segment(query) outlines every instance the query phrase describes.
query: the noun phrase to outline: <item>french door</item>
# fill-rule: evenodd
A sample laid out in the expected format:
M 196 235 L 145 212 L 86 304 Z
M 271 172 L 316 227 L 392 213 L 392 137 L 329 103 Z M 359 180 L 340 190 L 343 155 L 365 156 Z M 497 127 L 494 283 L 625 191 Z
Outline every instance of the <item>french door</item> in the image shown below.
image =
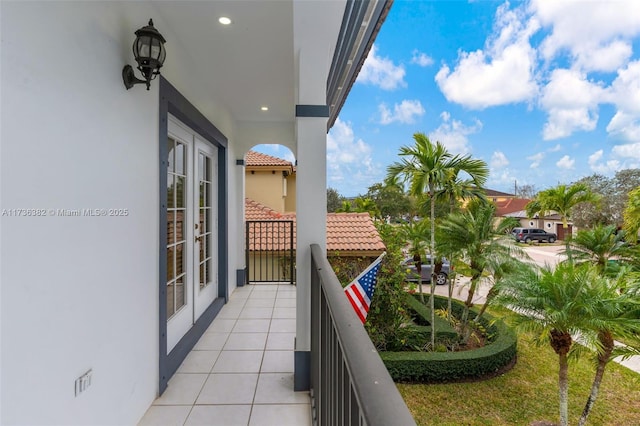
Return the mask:
M 215 148 L 175 118 L 170 117 L 168 131 L 167 202 L 167 275 L 166 279 L 167 291 L 167 354 L 171 351 L 216 297 L 218 284 L 217 197 L 217 158 Z

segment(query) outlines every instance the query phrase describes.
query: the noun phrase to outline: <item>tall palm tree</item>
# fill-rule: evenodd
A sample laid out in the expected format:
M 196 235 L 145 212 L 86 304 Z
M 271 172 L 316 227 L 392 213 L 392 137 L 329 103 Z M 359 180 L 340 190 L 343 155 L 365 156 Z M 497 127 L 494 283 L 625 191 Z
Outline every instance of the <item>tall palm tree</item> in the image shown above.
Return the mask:
M 549 343 L 558 357 L 559 410 L 561 425 L 566 426 L 568 422 L 568 355 L 574 348 L 573 335 L 580 334 L 585 343 L 592 347 L 597 342 L 593 331 L 598 321 L 594 315 L 594 307 L 597 301 L 593 292 L 584 291 L 595 281 L 605 279 L 596 268 L 588 264 L 578 265 L 568 262 L 559 263 L 553 270 L 551 267 L 522 269 L 495 284 L 496 294 L 492 303 L 512 309 L 517 313 L 514 322 L 519 329 L 534 333 L 538 344 Z
M 416 222 L 411 222 L 403 224 L 400 228 L 400 233 L 405 241 L 409 243 L 409 249 L 418 273 L 418 281 L 420 297 L 421 300 L 424 304 L 424 298 L 422 286 L 421 272 L 422 266 L 422 255 L 424 254 L 426 243 L 429 239 L 429 229 L 430 225 L 428 220 L 423 220 Z
M 415 142 L 415 146 L 402 146 L 398 155 L 402 158 L 388 167 L 387 181 L 399 178 L 402 182 L 409 182 L 409 194 L 417 197 L 426 193 L 429 197 L 430 201 L 431 239 L 430 237 L 431 267 L 432 275 L 435 271 L 435 207 L 436 197 L 445 191 L 448 183 L 461 172 L 467 175 L 476 187 L 482 187 L 489 174 L 489 168 L 484 161 L 465 156 L 451 154 L 441 142 L 432 143 L 424 133 L 415 133 L 413 137 Z M 430 305 L 432 320 L 431 344 L 435 347 L 435 313 L 434 304 L 435 280 L 432 276 Z
M 592 192 L 589 186 L 583 183 L 577 183 L 570 186 L 562 184 L 552 188 L 539 192 L 534 199 L 526 207 L 526 212 L 529 217 L 534 217 L 537 213 L 541 216 L 545 216 L 553 211 L 557 212 L 560 216 L 563 224 L 563 229 L 567 232 L 572 209 L 578 204 L 584 202 L 593 203 L 597 203 L 599 199 L 598 195 Z M 565 241 L 569 263 L 572 261 L 571 252 L 569 249 L 569 238 L 565 237 Z
M 571 254 L 576 262 L 589 262 L 596 265 L 601 273 L 611 272 L 610 260 L 614 258 L 620 260 L 628 260 L 632 257 L 633 249 L 624 241 L 624 232 L 618 232 L 615 225 L 604 226 L 598 225 L 591 229 L 578 231 L 577 235 L 571 240 L 570 245 Z
M 598 396 L 599 390 L 606 368 L 610 361 L 619 356 L 625 357 L 640 354 L 640 342 L 637 337 L 640 332 L 640 319 L 632 313 L 640 308 L 640 300 L 635 293 L 639 287 L 635 284 L 636 290 L 628 289 L 627 277 L 620 275 L 615 279 L 601 278 L 590 282 L 585 291 L 592 293 L 587 297 L 594 302 L 592 308 L 592 315 L 594 326 L 593 332 L 597 335 L 596 348 L 596 359 L 597 363 L 596 370 L 588 398 L 579 421 L 579 426 L 584 425 Z M 623 338 L 628 345 L 615 345 L 615 339 Z
M 494 218 L 496 208 L 494 204 L 480 201 L 471 201 L 462 213 L 452 214 L 442 222 L 441 229 L 443 237 L 442 246 L 452 251 L 461 250 L 472 273 L 468 295 L 461 320 L 463 330 L 466 326 L 469 311 L 480 280 L 485 272 L 495 273 L 504 264 L 513 257 L 525 258 L 526 254 L 516 246 L 512 238 L 506 234 L 508 230 L 520 223 L 514 218 L 504 218 L 495 225 Z

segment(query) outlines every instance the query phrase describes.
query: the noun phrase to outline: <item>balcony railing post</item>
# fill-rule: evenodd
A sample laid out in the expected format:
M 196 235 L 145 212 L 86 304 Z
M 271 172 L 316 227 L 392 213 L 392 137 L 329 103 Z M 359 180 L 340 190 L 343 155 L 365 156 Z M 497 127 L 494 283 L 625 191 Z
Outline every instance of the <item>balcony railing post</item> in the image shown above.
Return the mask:
M 414 420 L 360 321 L 349 303 L 339 282 L 319 246 L 314 244 L 311 248 L 311 366 L 312 392 L 315 416 L 314 425 L 352 425 L 393 426 L 415 425 Z

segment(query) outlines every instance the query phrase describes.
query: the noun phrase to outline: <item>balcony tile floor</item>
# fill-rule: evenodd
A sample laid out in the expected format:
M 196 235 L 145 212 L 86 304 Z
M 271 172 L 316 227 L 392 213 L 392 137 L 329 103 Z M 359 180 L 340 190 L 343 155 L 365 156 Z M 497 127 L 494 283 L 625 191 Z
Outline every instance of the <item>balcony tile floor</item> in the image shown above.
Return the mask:
M 300 426 L 311 425 L 310 397 L 308 392 L 293 392 L 293 382 L 296 286 L 260 284 L 237 288 L 219 314 L 176 372 L 163 395 L 154 402 L 140 422 L 139 426 L 191 425 L 228 426 L 236 425 L 251 426 L 287 425 Z

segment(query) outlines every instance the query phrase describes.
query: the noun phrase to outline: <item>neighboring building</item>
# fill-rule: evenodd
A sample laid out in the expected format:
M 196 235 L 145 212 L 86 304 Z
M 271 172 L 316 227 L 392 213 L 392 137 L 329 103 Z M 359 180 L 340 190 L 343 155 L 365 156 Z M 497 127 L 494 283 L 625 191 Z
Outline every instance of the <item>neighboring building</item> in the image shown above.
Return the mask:
M 247 198 L 254 200 L 279 212 L 295 212 L 296 175 L 294 166 L 291 162 L 269 155 L 253 151 L 249 151 L 245 157 L 245 194 Z
M 566 234 L 571 234 L 573 231 L 573 224 L 569 221 L 567 230 L 563 229 L 562 218 L 556 213 L 552 213 L 542 218 L 537 215 L 533 218 L 528 217 L 526 210 L 526 205 L 532 200 L 519 198 L 508 198 L 501 201 L 495 202 L 496 206 L 496 218 L 507 217 L 512 217 L 517 218 L 520 222 L 521 227 L 528 228 L 536 228 L 543 229 L 548 232 L 556 233 L 559 240 L 563 240 Z
M 264 281 L 259 277 L 268 277 L 278 281 L 288 281 L 290 277 L 289 268 L 288 251 L 291 243 L 296 247 L 296 213 L 280 213 L 253 200 L 247 198 L 245 204 L 245 216 L 247 221 L 260 221 L 265 223 L 249 227 L 247 243 L 248 249 L 248 274 L 249 281 Z M 374 259 L 382 253 L 386 248 L 377 230 L 369 213 L 328 213 L 326 222 L 327 238 L 327 256 L 333 256 Z M 293 221 L 293 235 L 289 231 L 289 226 L 285 223 L 275 223 L 269 226 L 268 221 Z
M 390 7 L 391 1 L 160 1 L 143 0 L 117 2 L 7 1 L 0 4 L 2 126 L 1 187 L 2 226 L 1 373 L 0 424 L 136 425 L 235 290 L 237 273 L 244 269 L 245 156 L 254 145 L 276 143 L 289 147 L 296 159 L 296 188 L 287 187 L 287 195 L 296 192 L 296 262 L 297 274 L 294 379 L 297 390 L 309 389 L 311 349 L 311 244 L 317 244 L 323 254 L 327 251 L 326 176 L 326 138 Z M 166 61 L 152 84 L 124 88 L 124 64 L 136 64 L 131 49 L 137 31 L 151 19 L 166 41 Z M 231 18 L 230 27 L 217 23 L 222 15 Z M 147 51 L 160 51 L 157 45 Z
M 513 194 L 511 194 L 495 190 L 489 189 L 484 189 L 487 199 L 496 203 L 504 202 L 514 198 L 517 197 Z

